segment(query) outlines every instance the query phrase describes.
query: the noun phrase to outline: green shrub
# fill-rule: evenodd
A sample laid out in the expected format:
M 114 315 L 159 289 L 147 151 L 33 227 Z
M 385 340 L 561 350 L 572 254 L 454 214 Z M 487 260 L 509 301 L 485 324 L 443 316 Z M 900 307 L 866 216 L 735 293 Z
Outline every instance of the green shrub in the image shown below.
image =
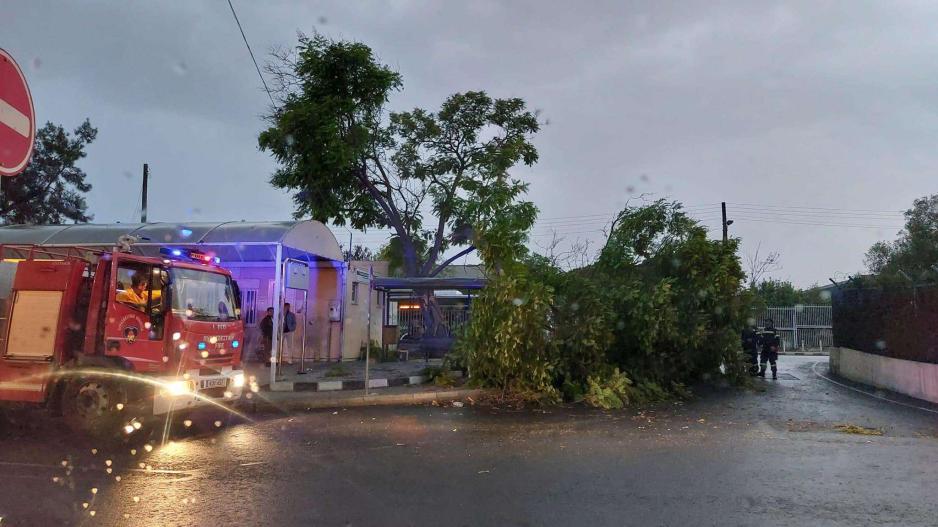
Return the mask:
M 559 400 L 559 394 L 553 384 L 554 376 L 553 354 L 549 334 L 551 292 L 546 286 L 531 280 L 522 273 L 512 275 L 504 274 L 493 278 L 473 303 L 472 317 L 463 336 L 457 343 L 457 353 L 463 354 L 471 374 L 478 384 L 523 394 L 527 397 L 554 401 Z
M 630 403 L 632 395 L 632 381 L 624 374 L 615 368 L 606 375 L 596 376 L 588 376 L 587 381 L 587 392 L 583 400 L 589 405 L 605 409 L 619 409 Z

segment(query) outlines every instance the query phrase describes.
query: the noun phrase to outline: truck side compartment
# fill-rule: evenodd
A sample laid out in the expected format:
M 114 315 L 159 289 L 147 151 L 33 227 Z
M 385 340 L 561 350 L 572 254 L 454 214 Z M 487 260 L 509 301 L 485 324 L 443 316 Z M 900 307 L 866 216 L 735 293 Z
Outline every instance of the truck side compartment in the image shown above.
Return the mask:
M 0 400 L 37 403 L 45 402 L 56 380 L 55 375 L 66 360 L 79 350 L 73 348 L 80 338 L 84 322 L 76 313 L 76 301 L 83 286 L 87 263 L 80 260 L 58 261 L 50 260 L 17 261 L 11 289 L 0 292 L 4 313 L 2 341 L 3 347 L 0 351 Z M 11 272 L 5 264 L 1 272 Z

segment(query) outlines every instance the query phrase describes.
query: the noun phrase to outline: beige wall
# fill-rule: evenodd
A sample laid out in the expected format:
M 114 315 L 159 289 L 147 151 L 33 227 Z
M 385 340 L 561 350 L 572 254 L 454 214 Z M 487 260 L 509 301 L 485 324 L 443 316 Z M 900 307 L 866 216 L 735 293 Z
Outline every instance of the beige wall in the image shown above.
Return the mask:
M 899 359 L 862 352 L 848 348 L 835 348 L 830 348 L 830 369 L 835 374 L 859 383 L 890 390 L 934 403 L 938 403 L 938 364 L 926 363 Z
M 369 267 L 373 267 L 375 276 L 387 276 L 388 268 L 388 262 L 352 261 L 346 274 L 345 301 L 346 310 L 345 317 L 344 343 L 342 360 L 354 360 L 359 358 L 363 347 L 368 341 L 368 319 Z M 371 339 L 381 345 L 381 329 L 385 298 L 376 291 L 371 291 Z M 356 288 L 357 283 L 357 298 L 353 300 L 353 292 Z

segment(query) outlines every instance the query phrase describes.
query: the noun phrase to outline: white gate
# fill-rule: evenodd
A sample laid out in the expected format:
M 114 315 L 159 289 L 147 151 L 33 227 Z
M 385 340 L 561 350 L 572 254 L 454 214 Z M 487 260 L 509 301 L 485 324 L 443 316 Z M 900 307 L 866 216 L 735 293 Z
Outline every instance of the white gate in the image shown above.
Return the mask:
M 772 307 L 766 308 L 757 321 L 757 327 L 764 327 L 768 319 L 772 319 L 781 338 L 783 350 L 818 348 L 824 348 L 833 346 L 832 333 L 832 306 L 817 306 L 797 305 L 789 307 Z

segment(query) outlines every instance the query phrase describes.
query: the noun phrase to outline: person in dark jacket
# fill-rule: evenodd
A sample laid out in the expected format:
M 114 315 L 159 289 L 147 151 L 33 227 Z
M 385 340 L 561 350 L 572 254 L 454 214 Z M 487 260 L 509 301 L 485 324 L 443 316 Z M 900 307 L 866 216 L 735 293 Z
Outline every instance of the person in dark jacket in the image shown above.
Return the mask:
M 777 367 L 778 349 L 780 345 L 780 338 L 774 326 L 774 320 L 768 319 L 765 327 L 760 334 L 759 338 L 761 350 L 760 359 L 760 366 L 759 377 L 765 377 L 767 361 L 771 365 L 772 377 L 773 381 L 777 379 Z
M 273 329 L 274 325 L 273 320 L 274 311 L 273 307 L 269 307 L 266 312 L 266 316 L 261 320 L 260 324 L 263 340 L 263 348 L 262 352 L 263 361 L 269 367 L 271 360 Z
M 741 338 L 744 355 L 747 365 L 747 370 L 750 375 L 754 376 L 758 374 L 759 370 L 758 353 L 759 355 L 759 340 L 756 328 L 751 324 L 742 330 Z

